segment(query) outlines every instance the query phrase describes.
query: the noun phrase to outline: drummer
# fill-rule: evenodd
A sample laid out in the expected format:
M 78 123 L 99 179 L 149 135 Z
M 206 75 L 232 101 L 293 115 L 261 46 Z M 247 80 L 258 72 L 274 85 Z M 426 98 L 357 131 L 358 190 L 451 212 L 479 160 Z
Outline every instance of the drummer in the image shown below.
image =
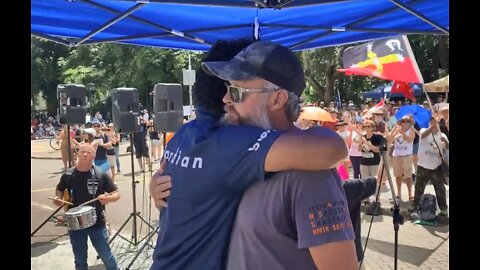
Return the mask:
M 112 253 L 108 243 L 108 239 L 105 218 L 105 205 L 111 202 L 115 202 L 119 200 L 120 196 L 118 192 L 111 193 L 117 190 L 117 186 L 113 182 L 108 174 L 104 173 L 98 167 L 94 166 L 95 150 L 93 146 L 89 143 L 85 143 L 79 146 L 78 159 L 76 167 L 67 170 L 62 176 L 56 188 L 56 196 L 53 202 L 59 207 L 62 203 L 63 196 L 65 189 L 69 194 L 70 202 L 74 204 L 68 207 L 71 208 L 76 207 L 85 202 L 95 199 L 92 203 L 86 204 L 95 208 L 96 218 L 96 222 L 88 227 L 83 229 L 70 227 L 68 232 L 74 255 L 75 270 L 88 270 L 87 257 L 87 235 L 104 263 L 107 270 L 115 270 L 119 269 L 116 259 Z M 89 215 L 93 215 L 91 210 Z

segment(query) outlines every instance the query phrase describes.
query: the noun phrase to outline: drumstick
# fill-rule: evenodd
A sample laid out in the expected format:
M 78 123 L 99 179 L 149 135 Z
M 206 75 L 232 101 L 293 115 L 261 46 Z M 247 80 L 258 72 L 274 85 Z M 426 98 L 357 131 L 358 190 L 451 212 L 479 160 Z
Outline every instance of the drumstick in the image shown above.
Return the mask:
M 97 196 L 97 198 L 87 201 L 79 205 L 80 206 L 82 206 L 98 200 L 99 199 Z M 119 191 L 118 190 L 111 192 L 104 195 L 110 195 Z
M 56 199 L 52 197 L 48 197 L 48 199 L 52 200 L 56 200 L 62 202 L 66 204 L 73 205 L 73 203 L 59 199 Z

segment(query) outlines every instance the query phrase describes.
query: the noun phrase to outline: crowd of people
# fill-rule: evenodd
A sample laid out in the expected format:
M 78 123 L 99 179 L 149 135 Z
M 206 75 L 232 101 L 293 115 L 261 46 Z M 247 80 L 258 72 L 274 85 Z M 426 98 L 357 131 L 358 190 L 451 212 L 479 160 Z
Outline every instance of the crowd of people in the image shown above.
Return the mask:
M 152 170 L 147 137 L 152 141 L 153 162 L 163 157 L 161 169 L 151 178 L 150 193 L 160 212 L 160 226 L 151 269 L 209 269 L 213 270 L 280 269 L 358 269 L 363 257 L 360 233 L 360 206 L 362 200 L 367 200 L 385 180 L 380 173 L 383 164 L 379 154 L 384 140 L 393 166 L 399 197 L 405 181 L 413 209 L 426 184 L 437 172 L 437 157 L 442 155 L 444 147 L 448 147 L 448 135 L 439 134 L 442 128 L 449 128 L 448 107 L 435 111 L 428 128 L 416 129 L 414 118 L 410 116 L 395 119 L 396 104 L 388 102 L 384 107 L 374 106 L 358 109 L 349 103 L 339 112 L 332 103 L 328 108 L 335 122 L 325 122 L 297 120 L 301 114 L 301 96 L 306 85 L 302 66 L 294 54 L 283 46 L 267 41 L 234 40 L 217 42 L 203 60 L 202 67 L 198 70 L 193 92 L 196 109 L 196 118 L 182 126 L 169 140 L 165 149 L 160 148 L 163 136 L 152 128 L 153 123 L 148 114 L 139 117 L 140 132 L 136 132 L 132 138 L 141 171 Z M 69 134 L 73 139 L 70 148 L 80 150 L 72 155 L 78 181 L 83 183 L 98 176 L 90 168 L 100 169 L 106 185 L 97 193 L 88 193 L 100 198 L 94 206 L 99 212 L 100 224 L 87 229 L 69 232 L 74 254 L 76 269 L 86 269 L 86 237 L 91 238 L 97 251 L 108 269 L 117 269 L 118 265 L 110 249 L 106 247 L 104 204 L 117 201 L 120 197 L 105 194 L 117 190 L 114 180 L 116 162 L 118 167 L 118 145 L 120 138 L 114 131 L 113 125 L 104 123 L 96 116 L 90 121 L 92 128 L 82 128 L 82 140 L 75 140 L 76 132 Z M 57 187 L 55 204 L 60 204 L 68 188 L 65 180 L 71 171 L 66 171 Z M 440 180 L 435 185 L 442 215 L 447 211 L 441 197 Z M 338 170 L 339 166 L 352 171 L 353 179 L 342 179 Z M 88 195 L 72 199 L 75 207 L 88 199 Z M 87 184 L 76 187 L 86 194 Z M 411 189 L 415 178 L 416 184 L 414 196 Z
M 334 130 L 343 137 L 349 150 L 349 160 L 343 163 L 338 170 L 349 169 L 347 177 L 359 178 L 373 176 L 383 167 L 383 162 L 380 157 L 380 142 L 385 143 L 387 154 L 387 160 L 393 169 L 396 185 L 397 200 L 403 200 L 403 182 L 407 187 L 408 199 L 412 204 L 409 210 L 414 211 L 418 208 L 420 197 L 424 192 L 428 179 L 434 185 L 439 206 L 441 216 L 448 216 L 448 210 L 444 184 L 448 182 L 448 177 L 440 173 L 440 165 L 444 159 L 448 164 L 449 150 L 449 103 L 444 102 L 443 97 L 439 95 L 437 101 L 431 105 L 426 99 L 420 106 L 416 102 L 404 101 L 384 101 L 372 100 L 358 108 L 351 102 L 340 110 L 336 109 L 336 105 L 333 101 L 324 109 L 329 112 L 335 122 L 322 122 L 311 120 L 299 119 L 296 124 L 303 129 L 318 125 L 325 126 Z M 399 119 L 394 116 L 402 106 L 416 104 L 431 112 L 432 117 L 429 126 L 421 129 L 416 122 L 413 115 L 406 115 Z M 379 183 L 385 185 L 386 173 L 384 173 L 382 179 L 378 179 Z M 371 203 L 376 198 L 372 197 L 364 203 Z M 325 105 L 320 101 L 319 106 Z M 413 188 L 415 184 L 415 192 Z

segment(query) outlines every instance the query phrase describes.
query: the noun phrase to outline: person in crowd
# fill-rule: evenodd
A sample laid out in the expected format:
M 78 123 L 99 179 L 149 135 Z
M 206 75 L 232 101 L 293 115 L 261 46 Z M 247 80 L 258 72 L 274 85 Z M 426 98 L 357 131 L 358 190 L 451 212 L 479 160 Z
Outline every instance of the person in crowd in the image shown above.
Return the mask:
M 120 197 L 117 186 L 113 182 L 107 174 L 103 173 L 98 167 L 94 166 L 95 150 L 93 146 L 88 143 L 83 143 L 79 149 L 79 157 L 78 164 L 64 173 L 61 177 L 56 189 L 54 204 L 58 206 L 63 205 L 64 196 L 64 192 L 68 191 L 70 201 L 73 205 L 69 206 L 69 209 L 77 207 L 93 198 L 98 199 L 86 205 L 95 207 L 96 217 L 96 222 L 92 226 L 82 229 L 70 228 L 68 233 L 74 256 L 75 270 L 88 270 L 88 265 L 87 261 L 88 253 L 87 251 L 88 247 L 87 242 L 88 237 L 102 260 L 107 270 L 117 270 L 119 269 L 116 259 L 109 246 L 105 219 L 105 204 L 112 203 L 118 201 Z
M 420 202 L 420 198 L 424 193 L 426 185 L 430 182 L 434 187 L 439 207 L 441 211 L 439 216 L 448 216 L 448 209 L 446 197 L 445 178 L 441 171 L 442 157 L 445 149 L 448 148 L 448 139 L 445 134 L 441 133 L 439 129 L 437 120 L 433 117 L 432 117 L 429 123 L 429 127 L 420 129 L 419 154 L 417 178 L 415 185 L 415 195 L 409 210 L 412 212 L 418 209 Z
M 363 118 L 358 115 L 355 119 L 355 124 L 350 127 L 351 131 L 349 135 L 350 139 L 348 140 L 351 142 L 349 150 L 349 155 L 352 166 L 353 172 L 353 179 L 359 179 L 362 177 L 360 167 L 362 156 L 362 152 L 359 145 L 362 140 L 363 135 Z
M 402 183 L 405 181 L 407 185 L 408 196 L 410 201 L 413 201 L 413 197 L 412 188 L 413 184 L 412 180 L 413 166 L 413 143 L 415 136 L 415 132 L 413 126 L 414 124 L 413 117 L 406 115 L 397 122 L 397 124 L 388 135 L 388 141 L 393 143 L 392 159 L 394 175 L 396 179 L 397 189 L 397 199 L 401 200 L 402 190 Z

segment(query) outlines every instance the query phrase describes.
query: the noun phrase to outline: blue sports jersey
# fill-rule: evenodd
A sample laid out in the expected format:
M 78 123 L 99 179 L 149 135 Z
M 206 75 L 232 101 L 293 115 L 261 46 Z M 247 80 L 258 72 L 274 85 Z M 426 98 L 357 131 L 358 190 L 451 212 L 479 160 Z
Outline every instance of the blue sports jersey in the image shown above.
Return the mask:
M 172 176 L 172 187 L 167 208 L 163 208 L 160 215 L 160 230 L 155 250 L 153 256 L 153 263 L 151 269 L 160 270 L 183 270 L 194 269 L 225 270 L 228 246 L 237 207 L 244 191 L 253 183 L 264 180 L 264 162 L 269 149 L 275 140 L 280 136 L 281 132 L 277 131 L 266 131 L 257 127 L 245 126 L 222 125 L 214 118 L 197 109 L 197 119 L 184 125 L 169 142 L 164 153 L 164 158 L 169 161 L 165 173 Z

